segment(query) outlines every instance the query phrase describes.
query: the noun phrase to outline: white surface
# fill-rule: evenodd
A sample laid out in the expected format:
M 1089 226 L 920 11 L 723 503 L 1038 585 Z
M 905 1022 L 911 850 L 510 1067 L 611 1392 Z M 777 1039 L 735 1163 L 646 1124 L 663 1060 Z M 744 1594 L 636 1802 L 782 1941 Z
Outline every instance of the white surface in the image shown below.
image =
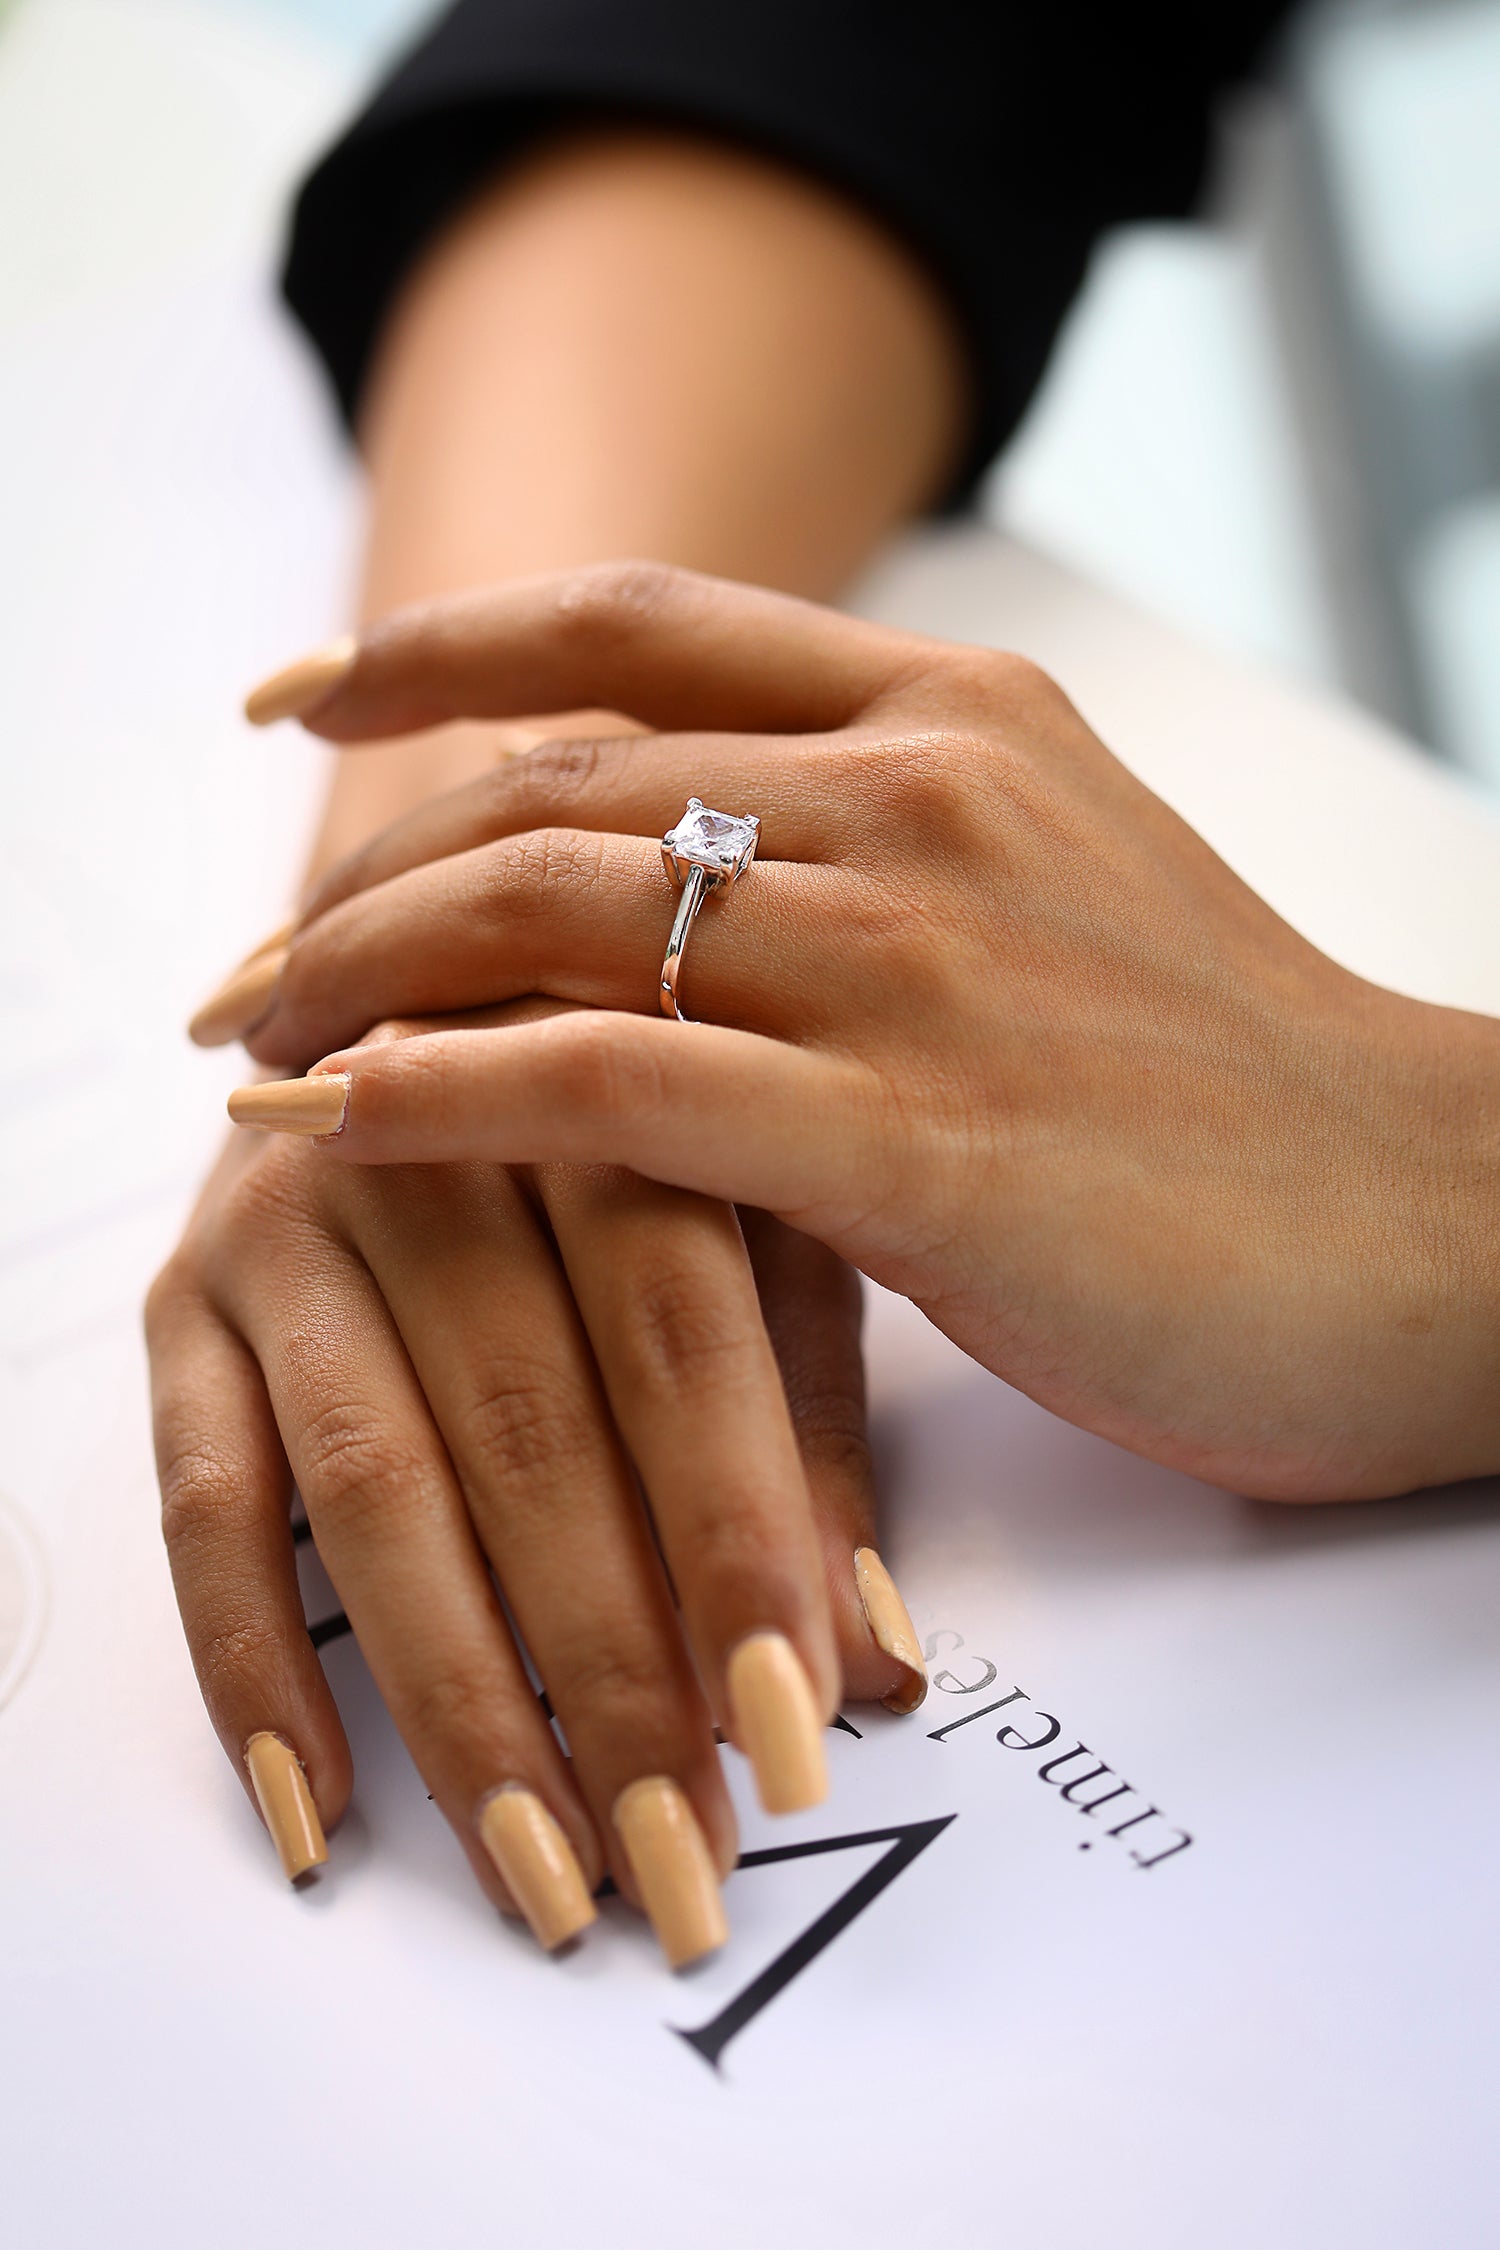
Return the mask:
M 1496 1728 L 1500 1535 L 1493 1487 L 1350 1511 L 1279 1512 L 1214 1494 L 1065 1428 L 979 1373 L 893 1299 L 876 1302 L 871 1344 L 894 1564 L 947 1677 L 917 1721 L 853 1714 L 864 1737 L 831 1736 L 834 1800 L 775 1839 L 957 1814 L 921 1857 L 729 2049 L 719 2078 L 666 2027 L 700 2025 L 873 1858 L 867 1851 L 745 1873 L 730 1888 L 734 1942 L 707 1973 L 675 1984 L 619 1910 L 572 1961 L 547 1964 L 488 1911 L 394 1740 L 347 1640 L 327 1652 L 359 1761 L 358 1804 L 316 1889 L 289 1894 L 200 1714 L 157 1544 L 136 1305 L 213 1137 L 232 1059 L 191 1055 L 176 1029 L 190 1000 L 276 914 L 319 753 L 249 735 L 230 715 L 245 678 L 334 623 L 352 499 L 315 392 L 251 283 L 190 264 L 107 306 L 77 301 L 9 329 L 0 363 L 0 467 L 4 928 L 0 938 L 0 1487 L 41 1536 L 52 1618 L 27 1680 L 0 1713 L 1 2149 L 6 2235 L 29 2250 L 255 2250 L 293 2230 L 340 2250 L 544 2242 L 569 2250 L 945 2241 L 1042 2249 L 1488 2248 L 1500 2216 L 1485 2157 L 1495 2096 L 1492 1818 L 1484 1785 Z M 866 590 L 868 608 L 1040 655 L 1123 752 L 1293 917 L 1352 965 L 1431 996 L 1500 1009 L 1500 840 L 1462 790 L 1365 722 L 1224 664 L 987 535 L 925 542 Z M 928 1731 L 1018 1686 L 1161 1810 L 1194 1844 L 1150 1869 L 1037 1777 L 1043 1756 L 996 1744 L 1011 1708 L 935 1744 Z

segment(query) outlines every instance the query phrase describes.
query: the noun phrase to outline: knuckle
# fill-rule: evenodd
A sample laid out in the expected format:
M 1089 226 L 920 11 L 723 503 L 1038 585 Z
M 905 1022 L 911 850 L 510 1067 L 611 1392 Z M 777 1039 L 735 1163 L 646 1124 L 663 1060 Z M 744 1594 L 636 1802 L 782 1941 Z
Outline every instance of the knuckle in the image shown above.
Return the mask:
M 740 1315 L 698 1270 L 680 1261 L 635 1274 L 631 1285 L 631 1321 L 623 1341 L 629 1380 L 659 1395 L 677 1396 L 746 1359 L 752 1340 Z
M 603 741 L 587 738 L 552 738 L 496 767 L 479 785 L 481 805 L 479 825 L 482 833 L 498 838 L 552 816 L 585 797 L 595 782 L 609 746 Z
M 430 1672 L 406 1683 L 400 1693 L 399 1720 L 403 1734 L 418 1741 L 492 1743 L 496 1733 L 497 1707 L 493 1681 L 459 1671 Z
M 825 1486 L 835 1485 L 865 1497 L 873 1492 L 875 1480 L 873 1450 L 861 1407 L 853 1401 L 825 1395 L 814 1400 L 797 1402 L 793 1409 L 799 1449 L 809 1476 Z
M 590 641 L 625 637 L 644 624 L 656 621 L 680 606 L 689 575 L 671 565 L 649 560 L 630 559 L 599 565 L 573 575 L 558 597 L 557 614 L 558 624 L 569 633 Z
M 627 1737 L 656 1731 L 641 1724 L 643 1714 L 656 1712 L 671 1693 L 672 1683 L 662 1657 L 648 1647 L 598 1640 L 568 1652 L 553 1664 L 547 1686 L 560 1710 L 601 1710 L 608 1714 L 612 1729 Z
M 559 1379 L 540 1369 L 505 1360 L 473 1373 L 458 1412 L 459 1429 L 467 1443 L 459 1448 L 482 1460 L 488 1481 L 502 1485 L 538 1488 L 553 1481 L 558 1470 L 572 1468 L 589 1448 L 590 1426 L 578 1400 Z
M 168 1550 L 180 1558 L 220 1531 L 240 1496 L 241 1486 L 231 1465 L 207 1447 L 186 1442 L 164 1448 L 158 1464 L 161 1499 L 161 1529 Z
M 544 827 L 507 839 L 492 847 L 492 880 L 487 887 L 487 901 L 493 913 L 509 927 L 519 912 L 552 917 L 561 911 L 587 907 L 597 891 L 602 876 L 603 840 L 596 833 Z
M 966 849 L 975 835 L 987 790 L 983 778 L 994 757 L 992 746 L 962 732 L 937 730 L 886 741 L 875 754 L 880 796 L 887 819 L 896 819 L 904 835 L 915 842 L 924 859 L 934 850 Z
M 632 1040 L 623 1034 L 624 1017 L 602 1014 L 580 1016 L 568 1026 L 569 1036 L 562 1057 L 562 1092 L 571 1106 L 586 1117 L 612 1123 L 649 1116 L 659 1110 L 664 1093 L 655 1055 L 648 1040 Z
M 781 1528 L 765 1518 L 747 1501 L 738 1506 L 721 1505 L 699 1512 L 674 1535 L 674 1560 L 685 1578 L 689 1573 L 700 1588 L 731 1589 L 738 1600 L 746 1589 L 781 1581 L 786 1575 Z
M 270 1619 L 247 1614 L 195 1636 L 191 1650 L 194 1669 L 210 1711 L 243 1693 L 246 1683 L 284 1665 L 287 1649 L 283 1636 Z
M 431 1464 L 403 1442 L 365 1406 L 359 1402 L 335 1401 L 324 1405 L 301 1427 L 298 1446 L 298 1482 L 318 1513 L 359 1520 L 379 1519 L 404 1508 L 429 1481 Z

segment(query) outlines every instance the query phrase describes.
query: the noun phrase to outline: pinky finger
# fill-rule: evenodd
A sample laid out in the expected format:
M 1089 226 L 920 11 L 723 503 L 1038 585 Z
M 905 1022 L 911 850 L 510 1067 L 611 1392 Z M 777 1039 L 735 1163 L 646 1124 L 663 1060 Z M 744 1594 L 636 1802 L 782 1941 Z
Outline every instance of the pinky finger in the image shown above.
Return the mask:
M 353 1776 L 348 1745 L 334 1701 L 306 1630 L 288 1511 L 290 1476 L 259 1368 L 247 1347 L 203 1298 L 167 1275 L 156 1285 L 147 1309 L 154 1425 L 164 1533 L 180 1615 L 209 1718 L 269 1832 L 288 1880 L 295 1880 L 327 1860 L 325 1830 L 343 1816 Z
M 333 1152 L 355 1162 L 543 1162 L 623 1165 L 651 1179 L 787 1216 L 840 1249 L 822 1221 L 844 1233 L 851 1214 L 882 1199 L 888 1188 L 877 1079 L 861 1067 L 736 1029 L 577 1009 L 533 1024 L 421 1034 L 358 1046 L 323 1061 L 308 1078 L 243 1087 L 230 1096 L 229 1113 L 236 1124 L 324 1137 Z

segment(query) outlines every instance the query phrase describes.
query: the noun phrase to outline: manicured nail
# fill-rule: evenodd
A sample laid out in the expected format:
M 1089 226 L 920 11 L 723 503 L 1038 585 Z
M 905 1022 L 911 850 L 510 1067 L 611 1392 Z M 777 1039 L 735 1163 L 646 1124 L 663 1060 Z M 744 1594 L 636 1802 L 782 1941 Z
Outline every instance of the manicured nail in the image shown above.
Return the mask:
M 928 1683 L 921 1647 L 904 1602 L 877 1552 L 865 1546 L 855 1552 L 854 1565 L 857 1590 L 874 1640 L 881 1650 L 904 1668 L 906 1677 L 881 1700 L 886 1708 L 900 1716 L 915 1710 L 925 1699 Z
M 188 1028 L 190 1040 L 201 1047 L 224 1045 L 242 1036 L 267 1013 L 273 991 L 288 956 L 285 946 L 258 954 L 237 968 L 191 1019 Z
M 597 1919 L 597 1911 L 576 1856 L 560 1824 L 538 1796 L 516 1783 L 504 1785 L 484 1800 L 478 1823 L 481 1840 L 539 1944 L 550 1953 L 575 1938 Z
M 228 1098 L 228 1113 L 233 1123 L 256 1129 L 326 1137 L 341 1131 L 345 1118 L 351 1082 L 348 1074 L 326 1074 L 305 1078 L 248 1085 L 234 1090 Z
M 640 1779 L 627 1786 L 614 1803 L 613 1820 L 648 1915 L 670 1967 L 679 1969 L 724 1945 L 729 1933 L 716 1873 L 706 1840 L 684 1792 L 671 1778 L 657 1776 Z
M 244 957 L 241 966 L 247 966 L 270 952 L 286 950 L 300 923 L 300 917 L 292 917 L 266 936 L 262 941 L 248 951 Z
M 254 725 L 265 726 L 287 717 L 306 717 L 328 699 L 351 668 L 359 651 L 356 635 L 346 635 L 269 676 L 250 692 L 243 707 L 246 718 Z
M 328 1851 L 324 1833 L 303 1768 L 292 1748 L 272 1732 L 260 1732 L 248 1739 L 244 1754 L 255 1794 L 287 1878 L 293 1881 L 327 1861 Z
M 822 1801 L 829 1791 L 822 1728 L 809 1678 L 790 1642 L 780 1632 L 756 1632 L 738 1644 L 729 1657 L 726 1678 L 737 1740 L 752 1764 L 762 1807 L 771 1814 L 803 1810 Z

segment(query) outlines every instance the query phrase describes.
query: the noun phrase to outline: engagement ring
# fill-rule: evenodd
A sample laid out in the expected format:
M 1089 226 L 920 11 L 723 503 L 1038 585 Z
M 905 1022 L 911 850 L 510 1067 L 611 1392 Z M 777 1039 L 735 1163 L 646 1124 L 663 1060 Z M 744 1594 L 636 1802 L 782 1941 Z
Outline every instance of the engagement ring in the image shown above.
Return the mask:
M 691 797 L 681 821 L 663 837 L 661 847 L 664 866 L 682 894 L 670 934 L 660 980 L 660 1002 L 663 1013 L 680 1021 L 688 1021 L 678 1003 L 677 990 L 682 956 L 697 916 L 710 890 L 730 890 L 754 861 L 760 823 L 757 816 L 736 817 L 707 808 L 699 798 Z

